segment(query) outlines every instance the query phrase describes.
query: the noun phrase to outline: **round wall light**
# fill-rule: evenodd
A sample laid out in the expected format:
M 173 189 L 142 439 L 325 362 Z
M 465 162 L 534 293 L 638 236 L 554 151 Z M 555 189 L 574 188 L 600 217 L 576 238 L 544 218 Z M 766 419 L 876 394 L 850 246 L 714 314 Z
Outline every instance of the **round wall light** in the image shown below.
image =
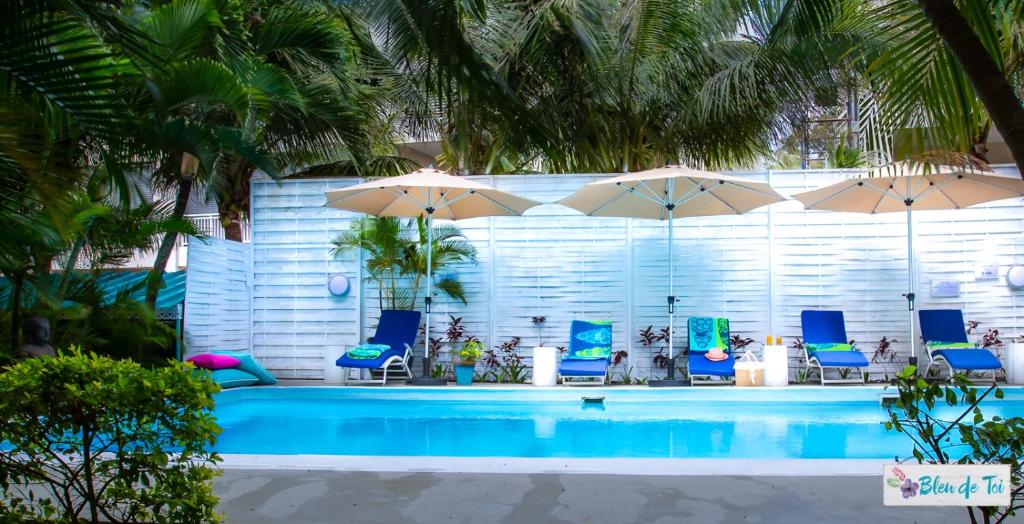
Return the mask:
M 348 278 L 343 275 L 334 275 L 329 277 L 328 282 L 328 289 L 331 294 L 335 296 L 343 296 L 347 295 L 350 289 L 350 284 Z
M 1007 272 L 1006 277 L 1007 286 L 1013 289 L 1024 289 L 1024 265 L 1011 265 Z

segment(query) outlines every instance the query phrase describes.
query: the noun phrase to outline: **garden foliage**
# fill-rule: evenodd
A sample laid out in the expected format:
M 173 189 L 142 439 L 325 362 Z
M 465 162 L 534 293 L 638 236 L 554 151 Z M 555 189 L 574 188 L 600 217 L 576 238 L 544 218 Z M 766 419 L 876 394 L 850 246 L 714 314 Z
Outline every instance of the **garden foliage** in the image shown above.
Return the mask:
M 176 364 L 149 370 L 130 360 L 113 360 L 73 348 L 57 358 L 28 359 L 0 374 L 0 441 L 5 443 L 0 449 L 0 522 L 137 522 L 192 523 L 219 521 L 212 482 L 219 457 L 210 449 L 220 429 L 212 416 L 213 394 L 219 389 L 212 381 L 194 377 L 188 364 Z

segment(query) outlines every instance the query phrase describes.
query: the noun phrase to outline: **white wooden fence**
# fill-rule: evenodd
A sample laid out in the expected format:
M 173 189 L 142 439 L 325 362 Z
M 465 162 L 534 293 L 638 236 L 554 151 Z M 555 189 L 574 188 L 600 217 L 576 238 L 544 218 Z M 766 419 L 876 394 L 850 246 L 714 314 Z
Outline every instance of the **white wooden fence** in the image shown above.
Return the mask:
M 677 220 L 673 257 L 677 278 L 676 348 L 686 347 L 685 318 L 692 315 L 728 316 L 734 332 L 760 341 L 768 334 L 785 337 L 787 344 L 800 335 L 799 314 L 802 309 L 840 309 L 846 312 L 847 331 L 867 353 L 882 335 L 898 339 L 897 350 L 906 353 L 906 231 L 904 214 L 870 215 L 805 211 L 793 200 L 744 215 Z M 666 326 L 667 224 L 640 219 L 590 218 L 554 204 L 529 210 L 524 217 L 483 218 L 457 222 L 479 251 L 479 264 L 452 268 L 467 288 L 468 306 L 435 298 L 432 330 L 442 330 L 449 314 L 463 318 L 470 332 L 491 347 L 516 335 L 527 349 L 538 341 L 531 317 L 545 315 L 544 343 L 565 346 L 571 318 L 614 321 L 614 345 L 628 351 L 634 377 L 651 375 L 651 352 L 638 345 L 637 332 L 645 326 Z M 325 362 L 372 333 L 378 314 L 375 291 L 362 280 L 360 252 L 331 256 L 331 240 L 350 225 L 354 214 L 323 207 L 325 192 L 360 180 L 253 181 L 252 203 L 252 351 L 279 377 L 321 378 Z M 1024 293 L 1009 290 L 1002 280 L 976 280 L 973 273 L 980 263 L 998 263 L 1002 274 L 1011 263 L 1024 263 L 1024 212 L 1019 201 L 1006 201 L 959 211 L 915 213 L 919 307 L 958 307 L 984 328 L 995 328 L 1005 335 L 1017 335 L 1024 315 Z M 553 202 L 603 174 L 480 177 L 481 181 L 541 202 Z M 769 182 L 786 196 L 852 175 L 848 171 L 776 171 L 738 174 Z M 934 279 L 960 279 L 960 297 L 940 299 L 930 297 L 929 284 Z M 333 297 L 326 288 L 329 276 L 345 274 L 353 286 L 349 296 Z M 216 326 L 185 325 L 193 348 Z M 896 366 L 878 365 L 873 371 L 892 373 Z
M 249 244 L 235 242 L 223 239 L 189 237 L 191 246 L 188 252 L 188 269 L 186 275 L 185 321 L 185 356 L 216 349 L 248 350 L 251 346 L 251 284 L 252 258 Z

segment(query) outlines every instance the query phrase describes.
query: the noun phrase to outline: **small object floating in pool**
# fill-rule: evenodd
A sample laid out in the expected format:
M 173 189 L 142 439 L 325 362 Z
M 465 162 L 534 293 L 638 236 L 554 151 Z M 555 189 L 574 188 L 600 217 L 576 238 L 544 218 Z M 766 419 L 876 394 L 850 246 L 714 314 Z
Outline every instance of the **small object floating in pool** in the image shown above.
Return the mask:
M 585 404 L 604 404 L 605 396 L 583 396 L 582 399 Z
M 898 393 L 881 393 L 879 396 L 880 405 L 885 406 L 897 402 L 900 398 Z

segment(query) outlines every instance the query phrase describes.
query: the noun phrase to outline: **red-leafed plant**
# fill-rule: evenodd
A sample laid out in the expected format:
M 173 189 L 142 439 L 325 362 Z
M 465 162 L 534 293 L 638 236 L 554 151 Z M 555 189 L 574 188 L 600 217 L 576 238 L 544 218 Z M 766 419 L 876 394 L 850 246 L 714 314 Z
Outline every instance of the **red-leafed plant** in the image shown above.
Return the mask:
M 546 316 L 533 316 L 531 321 L 537 330 L 538 346 L 543 346 L 543 336 L 542 338 L 544 324 L 546 321 Z
M 517 349 L 521 342 L 521 337 L 512 337 L 511 339 L 488 351 L 484 358 L 484 363 L 490 370 L 491 376 L 498 382 L 520 383 L 525 381 L 529 369 L 523 362 L 523 356 L 518 353 Z
M 613 367 L 614 366 L 620 364 L 628 355 L 627 351 L 623 350 L 619 350 L 612 353 L 611 363 Z
M 445 337 L 449 343 L 454 344 L 458 342 L 465 335 L 466 329 L 462 322 L 464 318 L 460 317 L 454 317 L 453 315 L 449 315 L 450 319 L 445 333 Z
M 980 338 L 979 345 L 983 348 L 1001 349 L 1004 348 L 1004 343 L 999 337 L 999 331 L 996 329 L 988 329 L 986 333 Z
M 736 352 L 744 349 L 748 346 L 754 342 L 754 339 L 741 337 L 740 335 L 733 334 L 730 338 L 730 343 L 732 351 Z
M 668 327 L 655 331 L 652 325 L 640 330 L 638 336 L 639 338 L 637 342 L 641 344 L 644 348 L 650 349 L 657 344 L 668 341 Z M 652 355 L 653 364 L 659 368 L 666 368 L 671 360 L 663 352 L 665 348 L 661 347 Z
M 871 362 L 876 363 L 890 363 L 895 362 L 896 356 L 895 350 L 893 348 L 894 343 L 899 342 L 895 339 L 890 339 L 884 336 L 883 336 L 875 346 Z

